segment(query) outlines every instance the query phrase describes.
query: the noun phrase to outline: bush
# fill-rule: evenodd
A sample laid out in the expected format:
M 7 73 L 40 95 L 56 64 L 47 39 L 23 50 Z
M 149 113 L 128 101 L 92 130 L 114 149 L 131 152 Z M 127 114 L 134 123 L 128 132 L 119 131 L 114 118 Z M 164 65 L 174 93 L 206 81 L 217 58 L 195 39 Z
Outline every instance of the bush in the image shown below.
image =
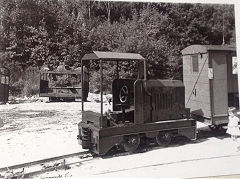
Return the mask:
M 24 87 L 24 82 L 21 77 L 18 81 L 14 82 L 13 81 L 11 86 L 10 84 L 10 92 L 13 96 L 17 96 L 22 94 L 22 91 Z
M 25 96 L 29 97 L 30 96 L 37 95 L 39 91 L 39 84 L 32 84 L 32 82 L 30 81 L 25 81 L 23 90 L 22 91 L 22 95 Z
M 90 92 L 95 93 L 100 93 L 100 89 L 101 83 L 100 84 L 101 79 L 100 76 L 100 72 L 98 71 L 93 71 L 90 77 L 89 88 L 90 86 Z M 103 74 L 103 91 L 108 93 L 111 92 L 111 87 L 112 81 L 111 77 L 105 74 Z
M 109 62 L 105 62 L 103 65 L 103 91 L 108 94 L 109 93 L 111 93 L 112 89 L 112 83 L 115 78 L 116 80 L 116 64 Z M 101 81 L 100 76 L 100 70 L 94 70 L 96 71 L 92 71 L 90 75 L 90 83 L 89 81 L 90 92 L 97 93 L 99 93 L 101 84 L 100 81 Z M 126 67 L 124 68 L 123 64 L 119 64 L 119 78 L 125 78 L 123 79 L 130 78 L 136 78 L 133 73 L 132 70 L 133 69 L 132 66 Z
M 28 96 L 26 97 L 32 96 L 38 94 L 39 90 L 39 77 L 40 73 L 38 68 L 34 67 L 32 67 L 28 68 L 25 72 L 24 77 L 24 86 L 22 90 L 22 95 L 24 96 Z
M 32 96 L 38 94 L 39 90 L 39 72 L 38 68 L 34 67 L 29 67 L 28 69 L 21 73 L 19 73 L 18 79 L 15 76 L 15 81 L 11 81 L 10 87 L 10 91 L 13 96 L 28 96 L 26 97 Z

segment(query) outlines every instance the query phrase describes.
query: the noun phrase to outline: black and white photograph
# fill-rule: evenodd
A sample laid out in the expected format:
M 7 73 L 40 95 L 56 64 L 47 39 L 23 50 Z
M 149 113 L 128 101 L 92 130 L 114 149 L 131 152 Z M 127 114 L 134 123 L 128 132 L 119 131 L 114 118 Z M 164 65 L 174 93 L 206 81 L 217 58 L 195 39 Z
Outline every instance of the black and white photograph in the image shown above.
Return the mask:
M 162 0 L 154 1 L 118 0 L 0 0 L 0 179 L 29 178 L 45 179 L 56 178 L 240 178 L 240 112 L 239 108 L 240 50 L 240 3 L 231 0 L 224 2 L 216 0 L 201 1 Z

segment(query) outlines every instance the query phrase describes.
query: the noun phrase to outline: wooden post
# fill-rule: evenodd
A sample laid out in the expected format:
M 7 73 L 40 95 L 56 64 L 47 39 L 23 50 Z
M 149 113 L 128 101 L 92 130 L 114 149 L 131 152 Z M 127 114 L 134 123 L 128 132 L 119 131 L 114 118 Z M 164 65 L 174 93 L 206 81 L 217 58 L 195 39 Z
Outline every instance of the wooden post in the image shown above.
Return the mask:
M 0 127 L 3 127 L 4 125 L 3 120 L 4 119 L 0 117 Z
M 117 79 L 119 79 L 119 62 L 117 60 L 117 68 L 116 66 L 117 70 L 116 68 L 117 74 Z
M 83 60 L 81 60 L 81 97 L 82 109 L 82 113 L 84 110 L 84 106 L 83 93 L 83 86 L 84 88 L 83 81 Z
M 102 124 L 103 112 L 103 73 L 102 60 L 100 60 L 100 79 L 101 77 L 100 81 L 101 85 L 100 88 L 101 102 L 101 115 L 99 123 L 100 128 L 102 128 Z
M 238 80 L 238 93 L 240 89 L 240 30 L 239 32 L 240 28 L 240 13 L 239 15 L 240 9 L 240 3 L 236 2 L 234 6 L 236 7 L 234 8 L 235 14 L 235 25 L 236 31 L 235 29 L 236 35 L 236 41 L 237 53 L 236 57 L 237 55 L 237 64 Z M 239 98 L 239 106 L 240 104 L 240 96 Z
M 147 70 L 146 63 L 146 59 L 144 59 L 144 80 L 147 80 Z

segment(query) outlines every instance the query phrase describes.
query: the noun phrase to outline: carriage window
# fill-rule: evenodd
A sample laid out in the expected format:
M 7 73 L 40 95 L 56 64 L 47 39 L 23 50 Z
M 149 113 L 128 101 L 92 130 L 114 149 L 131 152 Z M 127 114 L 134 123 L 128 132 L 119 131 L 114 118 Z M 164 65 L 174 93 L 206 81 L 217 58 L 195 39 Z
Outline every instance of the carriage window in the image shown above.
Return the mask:
M 192 72 L 199 72 L 199 68 L 198 55 L 193 55 L 192 58 Z
M 232 74 L 235 75 L 236 75 L 238 71 L 237 66 L 237 57 L 232 57 Z
M 1 76 L 0 79 L 0 83 L 3 84 L 9 84 L 9 77 L 7 76 Z
M 1 83 L 1 84 L 5 84 L 5 76 L 1 76 L 1 81 L 0 79 Z
M 6 83 L 4 83 L 8 85 L 9 83 L 9 77 L 7 75 L 6 79 Z

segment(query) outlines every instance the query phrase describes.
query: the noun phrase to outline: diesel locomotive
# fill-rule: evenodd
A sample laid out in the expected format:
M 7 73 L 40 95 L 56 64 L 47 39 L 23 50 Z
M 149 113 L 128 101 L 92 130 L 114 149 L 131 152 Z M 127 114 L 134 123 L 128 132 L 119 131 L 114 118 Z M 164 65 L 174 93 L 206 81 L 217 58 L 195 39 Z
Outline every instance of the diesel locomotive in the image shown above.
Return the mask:
M 167 146 L 173 137 L 179 135 L 184 136 L 192 140 L 196 139 L 196 121 L 190 118 L 190 109 L 185 107 L 185 90 L 183 82 L 176 80 L 147 79 L 147 65 L 146 60 L 140 54 L 132 53 L 124 53 L 106 52 L 94 51 L 93 53 L 85 54 L 81 60 L 83 69 L 84 64 L 94 61 L 99 63 L 100 71 L 100 102 L 99 111 L 84 110 L 84 102 L 82 99 L 82 120 L 78 125 L 79 134 L 78 139 L 81 144 L 83 149 L 88 149 L 99 155 L 104 155 L 111 149 L 116 146 L 123 148 L 126 151 L 135 151 L 142 141 L 154 140 L 159 145 Z M 116 63 L 116 79 L 113 80 L 112 85 L 112 109 L 104 112 L 104 101 L 103 82 L 104 78 L 103 73 L 103 66 L 105 61 L 112 61 L 112 63 Z M 119 78 L 119 64 L 123 61 L 135 61 L 138 71 L 137 79 L 127 79 Z

